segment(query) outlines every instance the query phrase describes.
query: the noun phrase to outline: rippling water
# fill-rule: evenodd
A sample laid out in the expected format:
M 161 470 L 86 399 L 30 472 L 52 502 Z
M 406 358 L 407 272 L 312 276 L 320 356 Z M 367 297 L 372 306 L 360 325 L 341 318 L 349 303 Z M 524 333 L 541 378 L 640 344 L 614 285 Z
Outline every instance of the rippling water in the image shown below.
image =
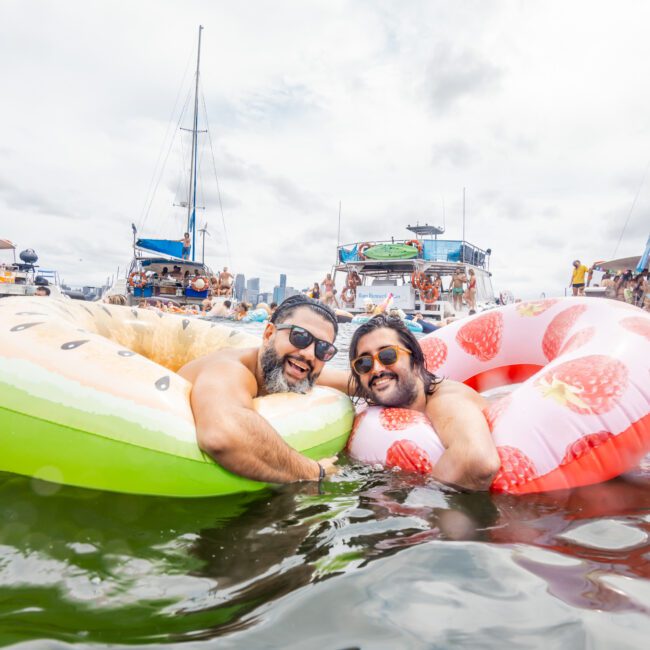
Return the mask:
M 128 496 L 66 488 L 0 473 L 0 644 L 29 648 L 169 646 L 183 648 L 504 648 L 646 648 L 650 624 L 650 459 L 640 471 L 605 484 L 556 493 L 523 497 L 457 493 L 428 480 L 351 465 L 344 459 L 342 473 L 319 489 L 313 485 L 296 485 L 226 498 L 187 500 Z M 344 325 L 341 341 L 349 340 L 350 327 Z

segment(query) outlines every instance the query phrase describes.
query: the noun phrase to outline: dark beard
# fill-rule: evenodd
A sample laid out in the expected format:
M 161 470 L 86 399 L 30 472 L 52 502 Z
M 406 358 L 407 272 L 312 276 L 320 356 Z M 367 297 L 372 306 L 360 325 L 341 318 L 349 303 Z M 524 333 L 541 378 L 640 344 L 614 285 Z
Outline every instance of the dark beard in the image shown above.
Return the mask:
M 395 389 L 387 396 L 382 395 L 378 396 L 371 387 L 364 390 L 366 402 L 385 407 L 390 407 L 409 408 L 417 398 L 417 383 L 415 378 L 411 374 L 404 378 L 399 378 L 393 373 L 385 372 L 380 374 L 377 378 L 384 376 L 391 376 L 397 380 Z
M 260 361 L 265 390 L 268 394 L 290 392 L 304 394 L 310 391 L 316 379 L 313 372 L 308 373 L 306 378 L 296 383 L 289 383 L 284 374 L 284 364 L 286 357 L 280 358 L 271 344 L 262 352 Z

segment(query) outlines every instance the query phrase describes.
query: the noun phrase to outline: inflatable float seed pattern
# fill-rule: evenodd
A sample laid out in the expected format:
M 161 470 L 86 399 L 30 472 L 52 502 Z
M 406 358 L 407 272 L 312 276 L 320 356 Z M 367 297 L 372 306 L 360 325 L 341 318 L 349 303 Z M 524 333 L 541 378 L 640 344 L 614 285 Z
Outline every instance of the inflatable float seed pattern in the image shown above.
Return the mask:
M 501 460 L 501 468 L 492 485 L 492 490 L 519 494 L 576 487 L 606 480 L 634 468 L 650 450 L 650 315 L 617 301 L 591 298 L 562 298 L 514 304 L 449 325 L 420 341 L 429 370 L 440 376 L 464 382 L 480 392 L 517 383 L 509 394 L 490 404 L 484 411 Z M 445 449 L 423 414 L 406 410 L 371 407 L 364 411 L 349 442 L 349 455 L 360 460 L 428 474 Z
M 172 496 L 210 496 L 262 488 L 262 484 L 229 474 L 198 449 L 190 398 L 191 385 L 175 372 L 190 360 L 222 348 L 245 348 L 259 345 L 259 339 L 245 333 L 202 320 L 118 306 L 72 302 L 53 299 L 20 297 L 0 299 L 0 437 L 2 441 L 1 470 L 94 489 Z M 317 388 L 308 395 L 274 395 L 254 400 L 255 407 L 294 448 L 314 458 L 332 455 L 343 448 L 352 424 L 353 411 L 348 398 L 333 389 Z

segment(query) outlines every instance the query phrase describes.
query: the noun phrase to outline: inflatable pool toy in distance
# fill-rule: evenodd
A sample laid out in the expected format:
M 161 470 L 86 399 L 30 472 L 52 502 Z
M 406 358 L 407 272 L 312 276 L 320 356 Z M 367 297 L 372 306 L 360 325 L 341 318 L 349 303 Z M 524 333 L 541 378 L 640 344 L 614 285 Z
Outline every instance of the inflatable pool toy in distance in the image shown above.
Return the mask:
M 241 348 L 260 345 L 257 337 L 209 321 L 118 306 L 53 299 L 20 297 L 0 299 L 0 470 L 75 486 L 131 493 L 186 497 L 210 496 L 259 489 L 263 484 L 233 475 L 218 465 L 197 447 L 193 415 L 189 401 L 191 385 L 175 372 L 190 360 L 225 347 Z M 334 455 L 345 445 L 354 417 L 348 397 L 332 389 L 316 388 L 309 395 L 276 394 L 254 400 L 255 407 L 293 448 L 315 459 Z
M 520 494 L 570 488 L 605 481 L 635 467 L 650 450 L 650 314 L 620 302 L 597 298 L 559 298 L 513 304 L 453 323 L 420 340 L 430 372 L 466 383 L 480 392 L 515 384 L 510 393 L 491 404 L 485 412 L 501 459 L 501 468 L 492 485 L 492 490 Z M 444 449 L 424 414 L 404 409 L 384 409 L 372 407 L 358 414 L 347 450 L 358 460 L 424 473 L 430 472 Z

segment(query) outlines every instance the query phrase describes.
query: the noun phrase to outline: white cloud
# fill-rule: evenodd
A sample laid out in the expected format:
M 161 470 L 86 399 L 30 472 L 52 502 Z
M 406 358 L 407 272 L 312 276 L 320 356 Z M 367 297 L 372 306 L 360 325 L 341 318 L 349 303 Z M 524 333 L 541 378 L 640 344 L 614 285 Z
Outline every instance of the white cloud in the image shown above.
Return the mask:
M 491 247 L 495 290 L 510 288 L 523 297 L 562 292 L 575 256 L 588 262 L 612 255 L 648 161 L 650 88 L 644 82 L 650 44 L 645 35 L 650 9 L 645 2 L 429 2 L 246 2 L 109 2 L 4 0 L 0 25 L 0 76 L 4 84 L 0 115 L 4 131 L 0 148 L 0 235 L 37 250 L 45 267 L 57 267 L 73 283 L 97 283 L 130 260 L 131 222 L 141 223 L 148 189 L 182 78 L 181 104 L 190 88 L 197 24 L 203 24 L 202 83 L 211 126 L 233 270 L 262 277 L 263 286 L 271 288 L 280 272 L 287 272 L 289 284 L 303 287 L 322 277 L 334 260 L 339 199 L 342 203 L 342 241 L 407 237 L 408 222 L 442 223 L 444 202 L 448 237 L 461 236 L 462 188 L 467 187 L 467 239 L 482 247 Z M 171 204 L 183 196 L 177 180 L 187 165 L 173 147 L 142 233 L 181 237 L 185 216 Z M 201 164 L 207 220 L 212 236 L 206 240 L 207 261 L 216 267 L 229 263 L 209 154 L 205 149 Z M 650 182 L 646 181 L 616 253 L 621 256 L 640 253 L 650 228 Z

